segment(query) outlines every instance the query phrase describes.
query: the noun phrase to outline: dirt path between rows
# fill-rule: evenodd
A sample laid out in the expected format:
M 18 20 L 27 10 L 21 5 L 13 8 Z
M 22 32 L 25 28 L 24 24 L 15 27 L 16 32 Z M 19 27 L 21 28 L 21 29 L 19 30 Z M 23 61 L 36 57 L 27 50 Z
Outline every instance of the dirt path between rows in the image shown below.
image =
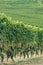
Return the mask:
M 14 57 L 15 62 L 14 60 L 14 63 L 9 57 L 9 61 L 7 62 L 5 58 L 3 63 L 0 62 L 0 65 L 43 65 L 43 57 L 30 58 L 26 59 L 28 58 L 24 59 L 20 59 L 19 57 L 15 59 Z

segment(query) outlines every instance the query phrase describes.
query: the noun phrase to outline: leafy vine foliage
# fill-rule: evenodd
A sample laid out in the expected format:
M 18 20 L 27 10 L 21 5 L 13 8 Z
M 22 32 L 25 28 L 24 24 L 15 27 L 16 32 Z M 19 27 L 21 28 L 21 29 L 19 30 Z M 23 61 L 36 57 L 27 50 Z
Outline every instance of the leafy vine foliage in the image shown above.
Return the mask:
M 13 21 L 8 17 L 5 14 L 0 14 L 0 55 L 2 59 L 2 62 L 4 57 L 3 57 L 2 51 L 3 53 L 6 53 L 7 56 L 7 61 L 9 57 L 8 55 L 9 55 L 9 53 L 12 53 L 10 55 L 12 60 L 14 55 L 16 57 L 16 55 L 18 55 L 20 53 L 20 57 L 22 56 L 23 53 L 24 59 L 27 54 L 27 57 L 29 57 L 29 52 L 31 53 L 31 56 L 35 53 L 35 54 L 39 54 L 39 50 L 40 50 L 40 54 L 42 54 L 43 53 L 43 28 L 39 28 L 40 27 L 32 26 L 32 25 L 28 25 L 21 22 L 19 22 L 17 21 L 17 22 Z M 12 47 L 14 50 L 12 51 Z M 7 54 L 6 52 L 8 52 Z M 9 51 L 10 50 L 10 51 Z M 12 55 L 11 55 L 12 54 Z

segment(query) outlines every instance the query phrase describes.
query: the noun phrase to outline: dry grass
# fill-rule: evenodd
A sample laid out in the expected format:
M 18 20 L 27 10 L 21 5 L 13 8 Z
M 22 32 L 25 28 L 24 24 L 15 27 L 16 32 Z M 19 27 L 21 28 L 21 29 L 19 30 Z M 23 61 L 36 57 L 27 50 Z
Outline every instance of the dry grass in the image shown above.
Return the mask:
M 0 61 L 0 65 L 43 65 L 43 56 L 41 57 L 39 57 L 27 59 L 20 60 L 15 62 L 12 61 L 8 62 L 10 61 L 6 62 L 1 63 Z

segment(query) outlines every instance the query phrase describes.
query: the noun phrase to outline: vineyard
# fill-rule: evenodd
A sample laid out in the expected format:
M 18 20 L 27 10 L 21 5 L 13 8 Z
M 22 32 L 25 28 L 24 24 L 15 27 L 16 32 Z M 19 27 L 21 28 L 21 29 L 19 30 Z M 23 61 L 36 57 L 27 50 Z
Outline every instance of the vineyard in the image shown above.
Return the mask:
M 18 21 L 16 20 L 21 21 L 26 24 L 34 25 L 39 27 L 43 27 L 43 0 L 0 0 L 0 13 L 4 13 L 8 16 L 11 16 L 13 20 Z
M 14 61 L 13 57 L 17 58 L 15 57 L 18 56 L 19 56 L 21 59 L 23 55 L 23 58 L 26 58 L 26 55 L 28 59 L 31 54 L 31 58 L 35 53 L 35 56 L 39 55 L 37 56 L 43 55 L 43 28 L 38 28 L 40 27 L 33 26 L 26 24 L 25 24 L 21 22 L 16 21 L 18 22 L 14 21 L 12 21 L 11 18 L 8 17 L 4 14 L 0 14 L 0 52 L 1 62 L 3 62 L 6 55 L 7 59 L 8 62 L 9 58 L 13 59 L 11 60 Z
M 38 65 L 43 65 L 43 0 L 0 0 L 0 65 L 35 65 L 33 64 Z

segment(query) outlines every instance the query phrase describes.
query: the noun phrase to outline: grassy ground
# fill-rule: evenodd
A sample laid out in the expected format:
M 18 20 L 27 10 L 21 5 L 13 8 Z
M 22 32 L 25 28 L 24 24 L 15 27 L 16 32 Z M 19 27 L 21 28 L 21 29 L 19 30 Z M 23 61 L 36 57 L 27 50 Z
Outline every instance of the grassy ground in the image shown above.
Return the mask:
M 12 19 L 22 21 L 24 23 L 25 23 L 38 26 L 41 27 L 43 27 L 43 0 L 39 1 L 41 0 L 0 0 L 0 12 L 7 14 L 7 15 L 12 17 Z M 41 1 L 42 1 L 42 2 L 41 3 Z
M 0 63 L 0 65 L 43 65 L 43 57 L 35 57 L 37 58 L 33 58 L 20 60 L 17 62 L 12 62 Z

